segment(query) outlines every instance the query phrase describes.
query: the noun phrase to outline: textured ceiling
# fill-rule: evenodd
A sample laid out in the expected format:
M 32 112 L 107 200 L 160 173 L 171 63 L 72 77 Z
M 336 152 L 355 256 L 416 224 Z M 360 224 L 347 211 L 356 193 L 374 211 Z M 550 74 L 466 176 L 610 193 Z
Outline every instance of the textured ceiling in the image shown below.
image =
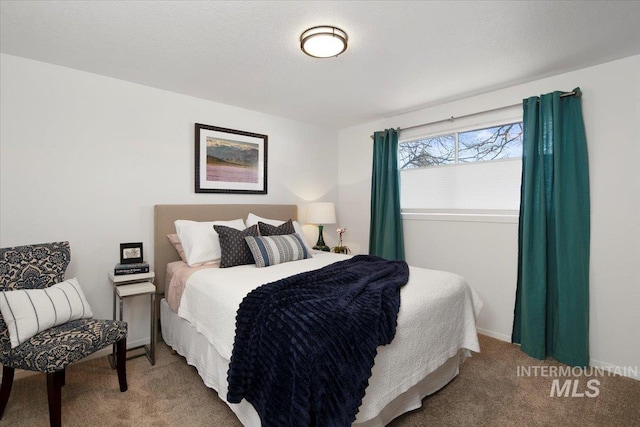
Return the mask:
M 302 121 L 341 128 L 640 53 L 640 2 L 556 1 L 526 1 L 334 2 L 272 1 L 268 2 L 146 1 L 0 1 L 0 47 L 2 52 L 125 80 L 209 100 Z M 335 25 L 349 33 L 349 49 L 338 58 L 312 59 L 299 50 L 299 36 L 307 27 L 324 24 Z

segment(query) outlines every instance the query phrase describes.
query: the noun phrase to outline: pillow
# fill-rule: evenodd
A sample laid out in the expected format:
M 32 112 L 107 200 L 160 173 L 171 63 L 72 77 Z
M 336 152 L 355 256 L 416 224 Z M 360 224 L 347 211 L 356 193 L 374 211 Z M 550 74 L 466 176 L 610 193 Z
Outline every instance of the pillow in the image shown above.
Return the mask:
M 247 243 L 255 261 L 256 267 L 266 267 L 277 264 L 282 263 L 310 258 L 311 254 L 306 248 L 300 236 L 296 234 L 273 236 L 250 236 L 244 237 Z
M 222 225 L 241 230 L 246 228 L 242 219 L 228 221 L 220 221 L 200 222 L 185 220 L 177 220 L 174 222 L 178 236 L 184 250 L 186 262 L 191 268 L 199 264 L 219 260 L 221 257 L 221 250 L 218 236 L 216 232 L 213 228 L 213 225 Z
M 258 226 L 254 225 L 242 231 L 229 227 L 218 225 L 213 226 L 218 235 L 221 248 L 221 255 L 220 268 L 225 268 L 239 265 L 254 264 L 254 259 L 245 240 L 245 236 L 258 236 Z
M 183 247 L 177 234 L 168 234 L 167 237 L 170 242 L 173 246 L 179 255 L 182 261 L 186 262 L 186 259 Z
M 247 227 L 261 222 L 271 225 L 277 226 L 282 224 L 286 221 L 276 220 L 263 218 L 249 212 L 246 222 Z M 297 221 L 292 221 L 294 228 L 295 232 L 301 237 L 304 244 L 308 252 L 311 253 L 312 249 L 307 241 L 300 225 Z
M 11 345 L 14 348 L 37 334 L 54 326 L 60 325 L 72 320 L 92 318 L 93 314 L 91 309 L 76 278 L 73 278 L 44 289 L 23 289 L 0 292 L 0 310 L 9 330 Z
M 250 225 L 258 224 L 258 222 L 263 222 L 268 224 L 271 225 L 277 226 L 282 224 L 286 221 L 281 220 L 269 219 L 261 217 L 251 213 L 249 213 L 247 217 L 246 222 L 247 226 L 252 226 Z
M 183 247 L 177 234 L 170 234 L 166 236 L 170 242 L 178 253 L 182 261 L 186 263 L 186 258 Z M 206 265 L 207 266 L 219 265 L 219 261 L 217 260 L 215 261 L 211 261 L 193 264 L 192 267 L 197 267 Z
M 260 235 L 265 236 L 283 235 L 294 234 L 295 230 L 290 218 L 289 220 L 278 226 L 272 225 L 262 222 L 263 221 L 258 222 L 258 226 L 260 233 Z

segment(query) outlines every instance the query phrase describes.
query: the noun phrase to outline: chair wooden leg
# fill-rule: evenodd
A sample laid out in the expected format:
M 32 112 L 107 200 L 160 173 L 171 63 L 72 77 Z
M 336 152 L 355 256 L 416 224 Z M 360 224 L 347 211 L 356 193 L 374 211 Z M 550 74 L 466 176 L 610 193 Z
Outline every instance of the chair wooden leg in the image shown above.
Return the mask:
M 62 370 L 54 373 L 47 373 L 47 383 L 48 397 L 49 411 L 50 427 L 61 427 L 61 389 L 64 381 L 65 371 Z
M 10 394 L 12 387 L 14 376 L 15 369 L 7 366 L 3 366 L 2 384 L 0 388 L 0 419 L 2 419 Z
M 117 369 L 120 391 L 124 392 L 128 390 L 126 375 L 126 362 L 127 356 L 126 341 L 126 337 L 117 342 L 117 353 L 116 357 Z

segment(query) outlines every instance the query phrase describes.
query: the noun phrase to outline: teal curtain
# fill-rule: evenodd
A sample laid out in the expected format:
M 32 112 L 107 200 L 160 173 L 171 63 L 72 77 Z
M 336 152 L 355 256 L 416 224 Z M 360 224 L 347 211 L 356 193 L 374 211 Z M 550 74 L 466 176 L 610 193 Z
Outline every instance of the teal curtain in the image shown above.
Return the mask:
M 387 130 L 374 133 L 373 163 L 371 193 L 371 208 L 369 246 L 369 254 L 392 260 L 404 260 L 404 247 L 400 200 L 400 187 L 398 167 L 398 132 L 394 129 Z
M 576 95 L 562 96 L 561 91 L 523 100 L 523 129 L 524 133 L 519 233 L 518 274 L 512 342 L 521 344 L 521 349 L 534 358 L 544 359 L 548 356 L 571 366 L 589 366 L 589 286 L 590 218 L 589 174 L 586 138 L 581 108 L 580 89 L 575 88 Z

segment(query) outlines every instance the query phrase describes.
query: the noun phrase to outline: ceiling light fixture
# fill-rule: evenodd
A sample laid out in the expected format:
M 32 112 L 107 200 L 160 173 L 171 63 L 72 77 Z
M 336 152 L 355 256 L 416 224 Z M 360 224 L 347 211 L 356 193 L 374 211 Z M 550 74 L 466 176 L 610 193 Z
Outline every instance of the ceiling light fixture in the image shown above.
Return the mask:
M 323 58 L 336 57 L 342 53 L 347 49 L 348 35 L 342 30 L 333 26 L 317 26 L 308 29 L 301 34 L 300 39 L 300 46 L 303 52 L 308 55 L 315 58 Z

